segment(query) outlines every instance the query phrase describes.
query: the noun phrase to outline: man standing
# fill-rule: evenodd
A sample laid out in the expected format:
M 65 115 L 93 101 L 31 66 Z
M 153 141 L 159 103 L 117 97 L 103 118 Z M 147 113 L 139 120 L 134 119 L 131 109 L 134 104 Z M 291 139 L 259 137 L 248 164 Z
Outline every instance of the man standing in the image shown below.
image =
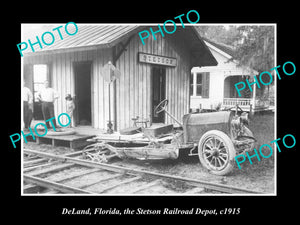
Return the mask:
M 49 87 L 49 82 L 47 79 L 44 83 L 44 87 L 38 94 L 38 99 L 41 100 L 42 104 L 42 109 L 43 117 L 45 121 L 47 128 L 49 129 L 50 127 L 49 122 L 51 121 L 46 122 L 46 120 L 51 119 L 49 118 L 55 117 L 54 112 L 54 101 L 58 98 L 58 94 L 57 93 L 54 89 Z M 56 121 L 57 120 L 53 119 L 53 125 L 54 125 L 53 129 L 56 130 Z
M 24 123 L 24 130 L 28 130 L 30 127 L 32 119 L 33 109 L 33 96 L 29 88 L 27 87 L 25 87 L 25 83 L 23 80 L 22 100 L 23 98 L 23 111 L 24 115 L 23 119 Z

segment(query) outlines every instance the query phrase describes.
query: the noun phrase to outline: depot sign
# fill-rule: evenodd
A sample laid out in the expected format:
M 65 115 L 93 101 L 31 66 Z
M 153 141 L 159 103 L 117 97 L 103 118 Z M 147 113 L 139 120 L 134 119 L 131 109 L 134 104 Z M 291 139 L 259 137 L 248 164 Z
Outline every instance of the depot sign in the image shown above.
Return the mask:
M 163 56 L 150 54 L 144 53 L 139 52 L 138 55 L 139 62 L 152 64 L 168 66 L 176 67 L 177 63 L 177 59 L 176 58 Z
M 22 42 L 16 45 L 19 51 L 22 58 L 23 57 L 23 53 L 21 52 L 25 51 L 29 45 L 33 53 L 34 52 L 35 52 L 34 46 L 38 45 L 40 48 L 41 50 L 43 47 L 43 43 L 45 46 L 49 46 L 55 43 L 55 37 L 53 33 L 51 32 L 57 32 L 60 39 L 63 40 L 63 36 L 62 33 L 66 33 L 67 35 L 71 36 L 75 35 L 78 31 L 78 26 L 73 22 L 68 22 L 64 27 L 61 31 L 61 28 L 63 28 L 63 26 L 59 26 L 51 30 L 53 31 L 47 31 L 42 34 L 40 38 L 38 37 L 40 36 L 36 36 L 36 40 L 32 40 L 28 39 L 28 42 Z M 73 28 L 69 28 L 73 26 L 75 28 L 75 32 Z

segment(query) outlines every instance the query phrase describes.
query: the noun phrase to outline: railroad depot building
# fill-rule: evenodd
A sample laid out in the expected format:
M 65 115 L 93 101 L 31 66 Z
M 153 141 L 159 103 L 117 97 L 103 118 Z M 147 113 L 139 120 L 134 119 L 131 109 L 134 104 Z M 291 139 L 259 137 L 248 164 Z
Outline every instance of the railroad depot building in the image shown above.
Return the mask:
M 34 46 L 35 52 L 25 51 L 23 59 L 23 77 L 27 87 L 35 94 L 43 84 L 44 79 L 50 80 L 50 86 L 56 90 L 60 96 L 54 104 L 56 116 L 66 111 L 66 104 L 65 95 L 77 96 L 75 101 L 76 107 L 74 115 L 75 126 L 88 125 L 95 128 L 106 129 L 110 117 L 116 131 L 133 125 L 132 118 L 138 117 L 143 118 L 149 118 L 154 123 L 174 123 L 174 121 L 162 113 L 154 116 L 153 110 L 161 100 L 169 99 L 168 112 L 181 121 L 183 115 L 188 113 L 190 108 L 190 79 L 192 67 L 217 66 L 217 61 L 193 26 L 186 25 L 184 29 L 178 26 L 175 33 L 162 37 L 160 33 L 156 33 L 156 41 L 151 34 L 145 41 L 144 46 L 139 37 L 138 32 L 149 28 L 149 26 L 127 25 L 92 25 L 78 24 L 78 32 L 72 36 L 65 36 L 63 40 L 57 40 L 50 46 L 46 46 L 40 49 L 38 45 Z M 110 82 L 106 79 L 109 70 L 104 69 L 110 61 L 120 72 L 114 81 Z M 34 101 L 34 119 L 42 119 L 39 102 Z M 157 29 L 157 25 L 153 25 L 153 30 Z

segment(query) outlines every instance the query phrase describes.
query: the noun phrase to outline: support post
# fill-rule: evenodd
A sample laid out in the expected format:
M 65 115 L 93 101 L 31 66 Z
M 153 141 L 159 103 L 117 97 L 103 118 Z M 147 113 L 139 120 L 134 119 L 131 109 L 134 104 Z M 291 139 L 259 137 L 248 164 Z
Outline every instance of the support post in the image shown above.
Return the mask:
M 252 104 L 253 108 L 252 109 L 254 110 L 256 106 L 255 106 L 256 92 L 256 85 L 254 85 L 253 91 L 253 95 L 252 99 L 253 103 Z
M 109 120 L 107 126 L 108 130 L 107 128 L 107 133 L 110 134 L 112 134 L 114 132 L 112 128 L 113 125 L 111 121 L 111 102 L 110 98 L 111 100 L 110 86 L 111 82 L 108 83 L 109 100 L 108 104 L 109 106 Z

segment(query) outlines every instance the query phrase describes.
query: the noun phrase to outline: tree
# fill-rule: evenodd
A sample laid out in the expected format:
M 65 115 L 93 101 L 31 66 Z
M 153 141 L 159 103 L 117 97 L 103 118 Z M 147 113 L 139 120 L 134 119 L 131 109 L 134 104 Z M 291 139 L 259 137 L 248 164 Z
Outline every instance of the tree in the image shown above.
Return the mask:
M 197 29 L 199 31 L 200 35 L 208 39 L 217 43 L 222 43 L 234 47 L 235 51 L 233 58 L 238 61 L 240 66 L 247 66 L 256 70 L 259 72 L 266 71 L 274 67 L 274 26 L 257 25 L 253 26 L 241 26 L 231 25 L 226 27 L 222 25 L 212 26 L 198 26 Z
M 238 33 L 234 39 L 236 43 L 236 48 L 234 58 L 238 61 L 241 66 L 247 66 L 256 70 L 259 72 L 268 71 L 274 67 L 274 26 L 260 26 L 239 26 L 237 29 Z
M 218 25 L 214 26 L 198 26 L 197 29 L 202 37 L 204 37 L 208 39 L 217 43 L 222 43 L 228 45 L 234 46 L 234 43 L 238 34 L 237 27 L 232 25 L 226 27 L 222 25 Z
M 275 66 L 274 63 L 274 26 L 257 26 L 239 26 L 237 29 L 238 33 L 235 38 L 236 46 L 235 54 L 233 58 L 238 61 L 238 65 L 242 66 L 246 66 L 254 69 L 260 73 L 264 71 L 268 71 Z M 262 100 L 271 99 L 275 98 L 271 92 L 270 94 L 270 85 L 267 86 L 267 92 L 265 92 L 265 86 L 261 84 L 261 88 L 257 90 L 257 96 Z M 268 83 L 270 78 L 268 77 L 262 77 L 262 80 L 266 83 Z
M 216 26 L 199 26 L 198 29 L 200 35 L 214 42 L 218 43 L 222 43 L 234 47 L 234 54 L 231 60 L 235 60 L 239 66 L 243 66 L 251 68 L 255 70 L 259 73 L 264 71 L 268 71 L 275 66 L 274 63 L 274 26 L 258 25 L 243 25 L 241 26 L 237 25 L 233 25 L 227 26 L 220 25 Z M 264 92 L 266 86 L 261 85 L 261 89 L 257 89 L 257 95 L 261 98 L 269 98 L 269 85 L 268 88 L 268 93 Z M 267 84 L 269 80 L 264 80 L 265 79 L 271 79 L 266 76 L 261 78 Z

